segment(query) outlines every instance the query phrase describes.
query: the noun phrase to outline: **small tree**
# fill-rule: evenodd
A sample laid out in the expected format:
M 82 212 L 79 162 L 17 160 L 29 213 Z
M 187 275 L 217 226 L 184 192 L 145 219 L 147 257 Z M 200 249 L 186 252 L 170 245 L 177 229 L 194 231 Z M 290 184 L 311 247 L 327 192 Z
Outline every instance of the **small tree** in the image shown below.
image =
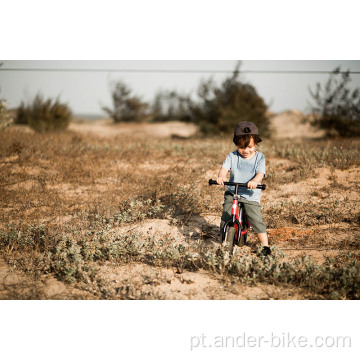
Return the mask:
M 156 95 L 153 103 L 151 107 L 152 112 L 153 116 L 153 121 L 169 121 L 173 120 L 186 121 L 190 121 L 189 106 L 189 96 L 179 94 L 175 91 L 159 91 Z
M 190 107 L 191 116 L 193 121 L 199 125 L 202 132 L 209 134 L 228 133 L 232 133 L 237 123 L 243 121 L 249 121 L 254 122 L 257 126 L 261 135 L 265 136 L 269 135 L 269 120 L 266 116 L 267 106 L 264 101 L 257 93 L 256 89 L 251 85 L 243 82 L 239 80 L 239 73 L 240 62 L 235 69 L 231 77 L 227 78 L 218 88 L 211 79 L 201 82 L 197 92 L 201 102 L 193 102 Z
M 60 130 L 66 129 L 69 125 L 72 113 L 69 107 L 65 104 L 60 103 L 58 97 L 54 103 L 51 99 L 44 100 L 42 96 L 38 94 L 30 105 L 25 105 L 24 101 L 20 105 L 17 112 L 16 123 L 21 124 L 27 124 L 37 132 L 42 132 Z
M 29 109 L 30 106 L 27 106 L 23 100 L 17 110 L 15 121 L 16 124 L 24 125 L 28 125 L 31 112 Z
M 131 95 L 132 90 L 123 82 L 117 82 L 114 86 L 112 92 L 113 110 L 107 107 L 103 107 L 103 110 L 113 119 L 115 123 L 126 122 L 142 122 L 148 120 L 149 116 L 147 112 L 148 108 L 148 104 L 144 102 L 137 96 Z
M 312 105 L 313 119 L 312 124 L 317 127 L 326 131 L 327 136 L 332 137 L 336 136 L 345 137 L 353 137 L 360 136 L 360 92 L 359 87 L 352 91 L 347 86 L 351 81 L 349 71 L 341 72 L 339 66 L 331 74 L 323 88 L 318 82 L 314 91 L 309 88 L 310 93 L 316 104 Z

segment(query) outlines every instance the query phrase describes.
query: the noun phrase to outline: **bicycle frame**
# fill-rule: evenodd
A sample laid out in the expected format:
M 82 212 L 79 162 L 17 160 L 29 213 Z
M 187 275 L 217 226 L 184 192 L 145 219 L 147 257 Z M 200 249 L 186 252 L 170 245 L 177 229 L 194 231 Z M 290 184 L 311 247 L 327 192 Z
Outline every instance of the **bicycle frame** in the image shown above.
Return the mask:
M 235 226 L 235 241 L 238 245 L 240 237 L 248 232 L 250 228 L 250 224 L 248 220 L 244 225 L 244 208 L 242 204 L 239 207 L 239 202 L 240 196 L 237 194 L 238 190 L 238 185 L 235 185 L 235 191 L 233 199 L 232 210 L 232 218 L 227 221 L 224 225 L 222 229 L 222 241 L 223 243 L 226 237 L 228 226 Z M 241 229 L 244 227 L 244 230 Z
M 248 220 L 244 225 L 244 207 L 242 203 L 239 204 L 240 197 L 238 194 L 238 187 L 247 187 L 247 184 L 243 183 L 224 182 L 224 186 L 225 185 L 235 186 L 235 191 L 233 199 L 232 210 L 232 217 L 224 225 L 222 229 L 222 242 L 224 242 L 226 238 L 227 230 L 230 226 L 235 226 L 235 240 L 238 245 L 240 237 L 248 232 L 250 228 L 250 224 Z M 257 186 L 257 189 L 265 190 L 267 185 L 263 184 Z M 209 185 L 218 185 L 215 180 L 209 179 Z M 244 228 L 244 230 L 241 229 Z

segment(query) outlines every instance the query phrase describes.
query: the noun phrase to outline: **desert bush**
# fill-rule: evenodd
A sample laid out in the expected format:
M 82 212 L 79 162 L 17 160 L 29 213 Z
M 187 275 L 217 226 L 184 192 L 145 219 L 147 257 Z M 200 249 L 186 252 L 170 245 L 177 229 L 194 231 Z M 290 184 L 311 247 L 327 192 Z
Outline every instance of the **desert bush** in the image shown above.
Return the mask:
M 131 262 L 140 262 L 148 265 L 174 268 L 191 271 L 205 270 L 251 285 L 266 284 L 283 285 L 290 284 L 299 287 L 308 292 L 307 298 L 320 299 L 360 299 L 360 264 L 356 256 L 348 253 L 343 259 L 329 258 L 322 264 L 317 264 L 310 256 L 305 256 L 295 259 L 284 259 L 284 255 L 279 248 L 272 246 L 272 256 L 268 258 L 262 257 L 260 245 L 256 254 L 244 254 L 239 257 L 229 258 L 228 254 L 220 249 L 204 247 L 200 242 L 176 243 L 173 238 L 166 236 L 161 239 L 141 235 L 136 233 L 119 235 L 107 233 L 103 231 L 87 231 L 83 234 L 73 231 L 58 237 L 56 242 L 46 235 L 44 228 L 32 227 L 25 231 L 19 231 L 14 228 L 9 232 L 0 231 L 1 251 L 14 254 L 15 248 L 9 244 L 16 245 L 16 250 L 19 258 L 23 257 L 22 261 L 17 261 L 18 268 L 23 268 L 29 264 L 29 249 L 34 248 L 40 239 L 47 239 L 46 246 L 37 249 L 38 257 L 45 257 L 48 261 L 47 266 L 37 270 L 55 273 L 59 280 L 89 284 L 97 279 L 96 265 L 108 261 L 117 264 L 123 264 Z M 140 298 L 144 295 L 139 293 Z M 131 295 L 136 298 L 135 294 Z
M 189 110 L 190 99 L 188 95 L 182 95 L 174 91 L 161 91 L 156 94 L 155 98 L 151 107 L 153 118 L 152 120 L 160 122 L 176 120 L 181 121 L 190 121 L 191 119 Z
M 88 259 L 82 255 L 82 246 L 74 239 L 69 235 L 64 235 L 57 243 L 52 252 L 52 265 L 51 270 L 59 279 L 69 283 L 72 283 L 78 281 L 83 281 L 86 283 L 94 279 L 96 273 L 90 261 L 85 261 Z
M 316 104 L 311 107 L 314 117 L 311 123 L 321 129 L 324 129 L 329 137 L 355 137 L 360 136 L 360 89 L 357 88 L 352 91 L 347 87 L 351 80 L 349 71 L 341 72 L 339 66 L 331 74 L 326 84 L 322 87 L 318 82 L 315 91 L 309 90 L 311 95 Z
M 24 228 L 15 227 L 14 225 L 8 224 L 5 230 L 0 229 L 0 237 L 1 241 L 0 245 L 0 249 L 6 250 L 6 252 L 10 253 L 15 252 L 19 252 L 32 250 L 45 251 L 50 249 L 53 243 L 53 238 L 48 232 L 46 228 L 42 225 L 34 224 Z
M 5 229 L 0 229 L 0 254 L 16 267 L 28 273 L 36 275 L 42 272 L 45 273 L 51 271 L 51 252 L 55 243 L 55 239 L 43 225 L 33 224 L 27 227 L 20 226 L 16 226 L 12 224 L 8 224 Z
M 21 103 L 17 110 L 15 121 L 16 124 L 23 125 L 28 125 L 31 113 L 28 108 L 23 101 Z
M 260 254 L 261 246 L 257 251 L 257 256 L 249 254 L 237 258 L 229 259 L 226 253 L 220 250 L 203 248 L 199 243 L 176 244 L 172 238 L 166 237 L 160 240 L 150 237 L 144 237 L 139 234 L 108 236 L 100 232 L 86 238 L 78 243 L 74 258 L 81 257 L 83 261 L 96 260 L 104 260 L 125 263 L 134 261 L 156 266 L 171 267 L 192 271 L 202 269 L 217 273 L 235 277 L 242 282 L 254 285 L 259 283 L 282 284 L 294 284 L 312 292 L 311 298 L 360 299 L 360 265 L 355 255 L 349 254 L 342 262 L 338 262 L 333 258 L 327 258 L 325 263 L 320 265 L 315 263 L 311 257 L 305 256 L 298 259 L 291 259 L 284 262 L 284 255 L 281 250 L 276 247 L 272 246 L 273 256 L 266 259 Z
M 163 210 L 165 206 L 159 200 L 135 198 L 130 198 L 129 200 L 125 200 L 120 206 L 120 211 L 114 214 L 109 220 L 110 223 L 131 223 L 143 220 L 143 219 L 156 218 L 163 214 Z
M 62 130 L 66 129 L 69 125 L 72 113 L 68 105 L 60 103 L 59 99 L 57 98 L 54 103 L 52 99 L 44 100 L 42 96 L 37 94 L 32 103 L 27 105 L 23 101 L 19 106 L 16 119 L 16 124 L 27 124 L 36 131 L 39 132 Z
M 261 96 L 259 96 L 254 86 L 239 80 L 240 73 L 239 68 L 240 64 L 238 64 L 232 75 L 223 81 L 220 87 L 216 86 L 212 79 L 206 80 L 201 82 L 198 89 L 199 102 L 192 102 L 190 105 L 190 115 L 193 122 L 198 124 L 202 132 L 206 134 L 232 133 L 237 123 L 243 121 L 250 121 L 255 123 L 259 129 L 260 135 L 267 136 L 270 134 L 269 129 L 269 120 L 266 116 L 267 106 Z
M 323 202 L 320 207 L 315 201 L 308 200 L 303 201 L 282 201 L 278 203 L 270 204 L 269 203 L 264 206 L 264 220 L 269 228 L 274 228 L 296 224 L 301 224 L 307 227 L 328 224 L 351 223 L 356 224 L 358 220 L 358 211 L 354 207 L 352 203 L 347 201 L 328 200 Z
M 123 82 L 120 81 L 113 85 L 112 96 L 113 108 L 103 107 L 103 110 L 113 119 L 115 123 L 126 122 L 141 122 L 149 120 L 148 104 L 142 101 L 140 97 L 132 94 L 132 90 Z
M 294 163 L 282 169 L 281 173 L 279 172 L 275 173 L 273 167 L 270 163 L 267 166 L 267 180 L 271 180 L 274 175 L 277 177 L 276 181 L 283 181 L 279 178 L 283 176 L 287 183 L 291 181 L 296 182 L 303 180 L 308 177 L 313 175 L 312 168 L 327 167 L 344 170 L 354 166 L 360 166 L 360 149 L 359 142 L 356 138 L 349 141 L 345 139 L 334 139 L 325 141 L 315 141 L 296 143 L 290 141 L 274 142 L 267 142 L 261 143 L 261 150 L 269 157 L 281 158 L 289 160 Z

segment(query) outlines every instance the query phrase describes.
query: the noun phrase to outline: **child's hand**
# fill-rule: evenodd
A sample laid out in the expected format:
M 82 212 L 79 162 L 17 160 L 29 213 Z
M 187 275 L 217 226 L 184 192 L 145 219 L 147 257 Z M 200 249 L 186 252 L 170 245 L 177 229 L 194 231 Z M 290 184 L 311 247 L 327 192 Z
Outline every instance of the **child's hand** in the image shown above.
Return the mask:
M 224 182 L 227 182 L 227 179 L 224 177 L 217 177 L 217 178 L 216 180 L 219 185 L 224 185 Z
M 256 188 L 258 184 L 258 182 L 251 180 L 253 181 L 249 181 L 247 184 L 248 188 L 252 189 L 256 189 Z

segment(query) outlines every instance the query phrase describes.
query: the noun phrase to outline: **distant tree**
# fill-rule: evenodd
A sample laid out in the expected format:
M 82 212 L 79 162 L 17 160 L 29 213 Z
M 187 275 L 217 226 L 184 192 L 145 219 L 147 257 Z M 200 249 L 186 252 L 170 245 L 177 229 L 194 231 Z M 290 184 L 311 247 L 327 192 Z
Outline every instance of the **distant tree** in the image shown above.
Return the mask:
M 42 96 L 39 94 L 34 98 L 33 102 L 27 105 L 23 101 L 18 108 L 17 114 L 15 122 L 18 124 L 27 124 L 37 132 L 42 132 L 60 130 L 66 129 L 69 125 L 72 113 L 68 105 L 61 103 L 58 98 L 54 101 L 51 99 L 44 100 Z
M 234 129 L 237 123 L 243 121 L 250 121 L 255 123 L 259 129 L 261 136 L 267 136 L 270 134 L 269 127 L 269 120 L 266 115 L 267 107 L 263 98 L 259 96 L 254 86 L 239 80 L 240 70 L 240 63 L 238 63 L 232 75 L 223 82 L 220 87 L 216 86 L 212 79 L 206 80 L 201 82 L 198 89 L 199 102 L 192 102 L 190 105 L 190 113 L 192 121 L 198 124 L 202 132 L 206 134 L 231 133 Z
M 159 91 L 156 95 L 153 103 L 151 107 L 152 112 L 153 116 L 153 121 L 169 121 L 173 120 L 186 121 L 190 121 L 189 110 L 189 96 L 185 95 L 181 95 L 174 91 Z
M 144 102 L 137 96 L 131 94 L 132 90 L 123 82 L 119 81 L 113 86 L 112 95 L 113 108 L 103 107 L 103 110 L 113 119 L 115 123 L 126 122 L 141 122 L 149 120 L 148 104 Z
M 17 109 L 15 121 L 16 124 L 24 125 L 28 125 L 31 112 L 28 105 L 27 107 L 23 100 L 18 107 Z
M 326 131 L 327 136 L 332 137 L 336 136 L 345 137 L 355 137 L 360 136 L 360 91 L 358 87 L 352 91 L 346 86 L 351 82 L 349 71 L 343 72 L 338 66 L 331 74 L 323 88 L 318 82 L 314 91 L 309 88 L 309 91 L 315 103 L 312 107 L 313 119 L 312 124 L 317 127 Z

